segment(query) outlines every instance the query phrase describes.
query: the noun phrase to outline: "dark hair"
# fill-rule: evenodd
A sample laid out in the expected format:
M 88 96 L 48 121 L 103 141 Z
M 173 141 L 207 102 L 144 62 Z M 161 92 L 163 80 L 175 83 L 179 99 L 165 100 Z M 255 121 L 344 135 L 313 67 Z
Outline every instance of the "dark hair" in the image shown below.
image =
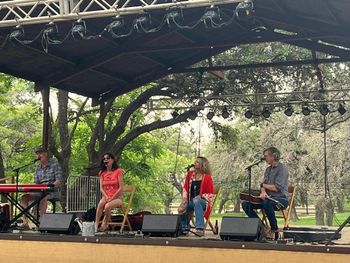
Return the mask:
M 118 167 L 115 157 L 112 153 L 108 152 L 106 154 L 105 152 L 102 156 L 102 159 L 100 164 L 100 168 L 102 171 L 106 171 L 107 169 L 106 165 L 104 163 L 103 157 L 106 155 L 110 157 L 110 158 L 114 160 L 113 164 L 112 165 L 112 170 L 116 170 Z

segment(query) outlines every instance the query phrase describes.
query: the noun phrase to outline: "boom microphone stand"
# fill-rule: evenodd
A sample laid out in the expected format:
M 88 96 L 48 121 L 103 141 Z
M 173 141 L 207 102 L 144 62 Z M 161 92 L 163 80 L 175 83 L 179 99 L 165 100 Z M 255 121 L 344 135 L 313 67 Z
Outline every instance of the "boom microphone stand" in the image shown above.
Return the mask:
M 252 200 L 251 191 L 252 193 L 251 185 L 252 169 L 253 167 L 258 165 L 259 164 L 266 159 L 264 158 L 259 158 L 261 159 L 257 161 L 250 165 L 246 167 L 246 169 L 248 172 L 248 189 L 249 201 L 248 199 L 249 205 L 249 215 L 248 215 L 250 218 L 251 214 L 250 215 L 251 208 L 251 198 Z

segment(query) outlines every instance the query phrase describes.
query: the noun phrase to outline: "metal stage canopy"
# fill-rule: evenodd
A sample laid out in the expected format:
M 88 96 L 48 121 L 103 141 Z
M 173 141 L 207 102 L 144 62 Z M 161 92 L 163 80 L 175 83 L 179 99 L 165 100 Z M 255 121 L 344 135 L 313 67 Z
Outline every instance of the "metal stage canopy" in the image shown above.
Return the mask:
M 231 20 L 238 4 L 245 1 L 239 0 L 198 0 L 178 1 L 156 0 L 46 0 L 39 1 L 27 0 L 0 1 L 0 72 L 35 82 L 37 91 L 49 87 L 53 87 L 101 100 L 117 96 L 169 74 L 179 72 L 185 72 L 188 67 L 204 59 L 241 44 L 271 42 L 279 41 L 333 55 L 341 61 L 348 61 L 350 57 L 350 0 L 253 0 L 255 23 L 241 21 L 237 19 Z M 74 37 L 85 39 L 75 40 L 72 34 L 72 24 L 81 25 L 86 24 L 86 32 L 80 30 Z M 51 34 L 56 27 L 60 38 L 55 38 L 55 33 Z M 147 30 L 148 22 L 147 18 L 151 18 L 152 23 Z M 218 7 L 221 20 L 215 15 Z M 84 22 L 77 23 L 78 18 Z M 18 32 L 13 31 L 17 25 Z

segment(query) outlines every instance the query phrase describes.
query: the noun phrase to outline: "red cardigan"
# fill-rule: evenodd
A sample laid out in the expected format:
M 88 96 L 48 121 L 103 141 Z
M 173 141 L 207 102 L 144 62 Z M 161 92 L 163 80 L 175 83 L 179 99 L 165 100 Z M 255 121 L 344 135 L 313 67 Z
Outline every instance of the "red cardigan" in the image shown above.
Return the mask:
M 207 220 L 208 219 L 210 215 L 213 203 L 213 197 L 214 189 L 212 177 L 210 174 L 204 174 L 201 185 L 199 195 L 206 200 L 207 203 L 205 213 L 204 211 L 204 216 Z M 195 172 L 196 171 L 189 171 L 186 177 L 183 189 L 183 198 L 187 200 L 188 194 L 191 187 L 191 186 Z

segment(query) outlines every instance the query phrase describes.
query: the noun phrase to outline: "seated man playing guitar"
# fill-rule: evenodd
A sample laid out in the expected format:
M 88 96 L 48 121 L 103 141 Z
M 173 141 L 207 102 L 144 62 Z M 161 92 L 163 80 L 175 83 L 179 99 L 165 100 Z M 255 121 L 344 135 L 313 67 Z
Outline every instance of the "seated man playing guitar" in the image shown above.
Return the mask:
M 280 158 L 280 152 L 277 148 L 273 147 L 269 147 L 263 151 L 264 156 L 265 160 L 269 166 L 265 169 L 264 179 L 260 186 L 260 196 L 259 196 L 262 200 L 261 204 L 255 204 L 247 202 L 242 202 L 242 207 L 245 212 L 249 217 L 253 217 L 258 218 L 258 216 L 255 209 L 263 209 L 270 223 L 271 229 L 270 233 L 268 233 L 268 236 L 274 239 L 278 239 L 278 229 L 277 222 L 275 214 L 275 210 L 279 210 L 278 203 L 279 203 L 284 207 L 288 207 L 288 200 L 289 196 L 288 189 L 288 171 L 285 165 L 279 162 Z

